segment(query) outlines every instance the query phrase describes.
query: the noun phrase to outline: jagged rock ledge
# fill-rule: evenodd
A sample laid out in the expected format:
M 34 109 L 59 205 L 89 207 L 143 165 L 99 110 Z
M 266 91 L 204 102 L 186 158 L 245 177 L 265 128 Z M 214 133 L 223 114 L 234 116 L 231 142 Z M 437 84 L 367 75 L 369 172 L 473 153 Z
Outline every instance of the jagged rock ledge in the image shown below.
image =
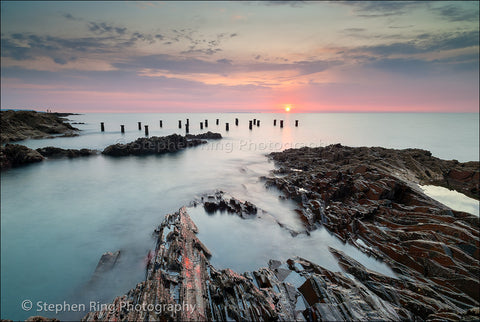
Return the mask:
M 215 192 L 201 196 L 199 200 L 192 201 L 192 205 L 196 207 L 199 203 L 202 205 L 207 213 L 214 213 L 218 211 L 231 213 L 237 215 L 243 219 L 247 219 L 256 216 L 258 210 L 256 206 L 248 201 L 242 201 L 220 190 L 216 190 Z
M 230 269 L 218 270 L 209 263 L 210 252 L 196 236 L 198 229 L 189 216 L 186 208 L 181 208 L 178 212 L 167 216 L 157 230 L 157 243 L 153 256 L 147 267 L 147 278 L 126 294 L 114 299 L 112 303 L 99 311 L 88 313 L 81 321 L 159 321 L 163 320 L 184 321 L 190 320 L 283 321 L 326 320 L 330 321 L 353 320 L 418 320 L 422 319 L 439 320 L 477 320 L 480 312 L 476 307 L 461 308 L 457 305 L 456 298 L 445 297 L 430 286 L 405 279 L 391 278 L 369 270 L 340 251 L 331 249 L 339 262 L 354 278 L 350 278 L 341 273 L 330 271 L 305 259 L 296 257 L 283 262 L 272 260 L 268 263 L 268 268 L 262 268 L 256 271 L 239 274 Z M 429 298 L 428 307 L 420 306 L 421 298 Z
M 28 139 L 53 138 L 55 134 L 63 134 L 63 136 L 78 136 L 78 129 L 71 126 L 63 116 L 68 116 L 68 113 L 45 113 L 33 111 L 18 111 L 8 110 L 0 112 L 0 126 L 1 130 L 0 137 L 0 142 L 2 143 L 18 141 Z
M 270 155 L 279 167 L 273 177 L 265 178 L 267 186 L 277 186 L 286 197 L 298 202 L 298 212 L 308 230 L 312 230 L 322 225 L 342 240 L 351 243 L 366 253 L 384 261 L 398 274 L 400 282 L 363 274 L 363 270 L 358 271 L 350 261 L 341 260 L 348 272 L 361 280 L 366 280 L 365 285 L 384 299 L 392 299 L 421 319 L 432 318 L 432 314 L 443 314 L 437 319 L 458 319 L 463 312 L 479 305 L 480 297 L 480 262 L 479 217 L 470 214 L 453 210 L 426 196 L 414 183 L 422 183 L 447 185 L 478 198 L 478 162 L 461 163 L 434 158 L 428 151 L 415 149 L 397 150 L 378 148 L 355 148 L 333 145 L 328 147 L 292 149 Z
M 196 135 L 188 135 L 184 136 L 176 134 L 162 137 L 156 137 L 156 136 L 145 138 L 140 138 L 132 142 L 125 144 L 117 144 L 111 145 L 105 148 L 102 154 L 112 156 L 144 155 L 161 154 L 175 152 L 190 147 L 192 147 L 207 143 L 206 139 L 220 139 L 223 137 L 218 133 L 209 132 Z

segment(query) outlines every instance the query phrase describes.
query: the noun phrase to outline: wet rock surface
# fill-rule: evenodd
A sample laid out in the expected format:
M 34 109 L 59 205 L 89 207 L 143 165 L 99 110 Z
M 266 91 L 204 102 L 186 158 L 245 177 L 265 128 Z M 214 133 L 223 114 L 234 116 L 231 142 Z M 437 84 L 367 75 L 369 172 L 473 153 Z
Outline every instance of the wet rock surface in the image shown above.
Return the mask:
M 49 158 L 62 158 L 66 157 L 69 158 L 73 158 L 87 156 L 94 155 L 98 153 L 98 151 L 89 149 L 64 149 L 50 146 L 50 147 L 39 148 L 35 150 L 38 152 L 43 156 Z
M 198 203 L 202 204 L 204 208 L 207 213 L 213 213 L 217 211 L 227 212 L 233 214 L 235 214 L 244 219 L 250 218 L 256 216 L 258 210 L 256 206 L 248 201 L 242 201 L 221 191 L 215 191 L 214 193 L 205 195 L 200 198 L 200 200 L 193 202 L 195 207 Z
M 168 136 L 160 137 L 155 136 L 147 138 L 140 138 L 132 142 L 125 144 L 117 144 L 106 147 L 102 153 L 105 155 L 114 156 L 143 155 L 160 154 L 176 152 L 188 148 L 208 143 L 201 137 L 208 138 L 212 138 L 216 139 L 221 138 L 221 134 L 209 132 L 204 134 L 196 135 L 182 136 L 177 134 L 173 134 Z
M 93 274 L 91 279 L 89 283 L 92 284 L 96 283 L 103 275 L 104 274 L 112 270 L 115 266 L 121 254 L 121 250 L 118 250 L 114 252 L 107 252 L 103 254 L 102 255 Z
M 91 312 L 85 316 L 84 321 L 113 320 L 129 321 L 138 320 L 174 320 L 178 321 L 195 320 L 223 320 L 242 317 L 247 320 L 272 319 L 278 316 L 273 299 L 256 287 L 252 280 L 231 270 L 217 271 L 209 262 L 210 252 L 196 236 L 198 230 L 186 211 L 183 207 L 177 213 L 166 216 L 163 222 L 157 229 L 158 234 L 156 248 L 150 262 L 147 265 L 147 277 L 145 281 L 139 284 L 125 295 L 114 299 L 113 306 L 98 312 Z
M 44 157 L 38 152 L 22 145 L 14 144 L 8 144 L 0 147 L 0 169 L 7 169 L 12 167 L 16 167 L 32 163 L 40 162 L 44 160 Z
M 413 149 L 401 150 L 392 150 L 380 148 L 353 148 L 335 145 L 322 148 L 305 148 L 270 154 L 280 168 L 274 177 L 266 178 L 266 184 L 278 187 L 287 197 L 296 201 L 299 206 L 298 212 L 308 230 L 322 225 L 341 239 L 354 245 L 366 253 L 384 261 L 398 274 L 398 279 L 379 277 L 339 252 L 334 252 L 343 268 L 358 279 L 371 291 L 390 303 L 396 303 L 416 317 L 423 319 L 444 318 L 459 319 L 467 311 L 479 305 L 479 284 L 480 263 L 479 218 L 470 214 L 452 210 L 425 195 L 411 183 L 420 182 L 429 184 L 451 182 L 452 173 L 463 172 L 469 174 L 457 179 L 457 191 L 469 191 L 478 198 L 478 182 L 473 179 L 478 177 L 478 162 L 461 163 L 441 160 L 431 157 L 427 151 Z
M 121 321 L 144 320 L 157 321 L 162 320 L 185 321 L 189 320 L 242 321 L 306 321 L 325 320 L 330 321 L 353 320 L 414 320 L 431 319 L 474 320 L 478 318 L 478 309 L 471 304 L 464 308 L 459 307 L 459 298 L 438 294 L 435 288 L 410 279 L 388 277 L 369 270 L 338 250 L 330 249 L 351 277 L 339 272 L 333 272 L 305 259 L 296 257 L 285 262 L 270 260 L 267 267 L 251 272 L 239 274 L 229 269 L 218 270 L 209 263 L 211 253 L 196 236 L 198 230 L 185 208 L 174 214 L 167 215 L 156 231 L 157 239 L 156 248 L 147 266 L 147 278 L 126 294 L 114 299 L 111 305 L 99 311 L 88 313 L 82 321 Z
M 0 120 L 0 125 L 1 129 L 0 138 L 1 143 L 18 141 L 32 138 L 34 139 L 45 138 L 49 138 L 56 134 L 64 134 L 64 136 L 77 136 L 78 129 L 70 125 L 64 117 L 70 115 L 65 113 L 61 114 L 53 113 L 44 113 L 32 111 L 1 111 Z

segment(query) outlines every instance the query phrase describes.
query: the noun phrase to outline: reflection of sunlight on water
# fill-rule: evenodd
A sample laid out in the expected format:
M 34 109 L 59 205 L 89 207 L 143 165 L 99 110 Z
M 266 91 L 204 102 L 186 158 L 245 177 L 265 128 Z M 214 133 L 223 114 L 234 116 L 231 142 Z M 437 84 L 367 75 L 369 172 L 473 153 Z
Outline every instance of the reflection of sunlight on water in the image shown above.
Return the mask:
M 428 196 L 436 200 L 453 209 L 458 211 L 462 211 L 467 212 L 479 216 L 479 207 L 480 201 L 470 198 L 459 192 L 442 187 L 429 185 L 421 186 L 420 187 L 424 192 Z

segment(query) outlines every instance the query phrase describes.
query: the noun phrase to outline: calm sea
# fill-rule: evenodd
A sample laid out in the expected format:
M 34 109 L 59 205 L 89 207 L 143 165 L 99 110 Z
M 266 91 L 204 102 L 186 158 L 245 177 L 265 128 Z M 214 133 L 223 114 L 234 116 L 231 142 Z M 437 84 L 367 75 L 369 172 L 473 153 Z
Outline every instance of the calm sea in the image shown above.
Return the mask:
M 269 213 L 252 220 L 243 220 L 227 214 L 206 215 L 201 208 L 192 208 L 190 212 L 200 230 L 200 237 L 213 253 L 212 263 L 220 268 L 230 267 L 240 272 L 266 266 L 269 258 L 282 259 L 297 255 L 310 259 L 327 268 L 336 271 L 340 269 L 328 251 L 328 245 L 344 251 L 372 269 L 393 276 L 389 268 L 348 245 L 342 243 L 322 228 L 307 236 L 301 235 L 294 237 L 276 224 L 275 219 L 295 230 L 301 230 L 301 223 L 294 213 L 295 203 L 278 199 L 279 191 L 266 189 L 259 178 L 274 168 L 274 164 L 267 159 L 266 154 L 292 147 L 323 146 L 334 143 L 353 146 L 381 146 L 391 148 L 420 148 L 429 150 L 437 157 L 462 161 L 479 160 L 479 114 L 197 114 L 90 114 L 69 116 L 70 121 L 86 123 L 75 126 L 82 130 L 80 137 L 30 140 L 21 143 L 33 148 L 48 146 L 102 149 L 111 144 L 132 141 L 143 135 L 143 125 L 149 125 L 150 136 L 160 136 L 185 132 L 185 119 L 190 118 L 190 133 L 200 133 L 208 130 L 222 133 L 224 139 L 169 155 L 158 156 L 113 158 L 100 155 L 85 158 L 53 160 L 2 172 L 1 181 L 1 318 L 18 320 L 34 315 L 55 316 L 50 312 L 42 312 L 38 309 L 44 304 L 106 302 L 127 291 L 144 278 L 144 257 L 154 245 L 151 233 L 167 213 L 174 212 L 200 195 L 220 189 L 244 200 L 249 200 Z M 103 252 L 121 250 L 122 254 L 114 272 L 95 285 L 87 285 Z M 65 312 L 56 316 L 65 319 L 78 318 L 86 313 Z M 248 119 L 260 119 L 260 126 L 248 130 Z M 33 307 L 27 312 L 20 305 L 26 300 L 32 301 Z M 199 123 L 207 119 L 210 126 L 200 132 Z M 100 122 L 105 122 L 105 132 L 100 132 Z M 125 125 L 126 133 L 120 134 L 120 124 Z M 142 122 L 142 131 L 138 131 L 137 122 Z M 284 128 L 279 128 L 279 120 L 284 120 Z M 225 131 L 225 122 L 230 124 L 230 131 Z M 182 120 L 182 129 L 178 129 L 178 120 Z M 239 126 L 235 126 L 235 118 L 239 118 Z M 299 120 L 299 127 L 294 126 L 295 120 Z M 158 127 L 161 119 L 164 127 Z

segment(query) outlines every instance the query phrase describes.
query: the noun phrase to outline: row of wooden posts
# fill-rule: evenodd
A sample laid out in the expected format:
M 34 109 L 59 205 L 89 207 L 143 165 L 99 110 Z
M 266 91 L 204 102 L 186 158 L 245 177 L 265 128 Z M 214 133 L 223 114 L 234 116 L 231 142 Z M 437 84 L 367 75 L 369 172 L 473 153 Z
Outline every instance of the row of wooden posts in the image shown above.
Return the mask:
M 260 120 L 254 119 L 249 121 L 249 128 L 251 131 L 254 125 L 258 127 L 260 126 Z M 204 122 L 200 122 L 200 129 L 206 128 L 208 127 L 208 121 L 207 118 Z M 187 133 L 189 133 L 189 128 L 190 124 L 189 119 L 186 119 L 185 128 Z M 149 132 L 148 125 L 144 125 L 145 135 L 148 136 Z M 105 130 L 104 122 L 100 122 L 101 130 L 103 133 Z M 121 133 L 125 133 L 125 125 L 120 125 L 121 129 Z M 178 128 L 181 129 L 182 127 L 182 120 L 178 120 Z M 280 120 L 280 128 L 283 128 L 284 124 L 284 120 Z M 229 131 L 229 122 L 225 123 L 226 131 Z M 141 122 L 138 122 L 138 130 L 142 130 Z M 235 120 L 235 125 L 238 126 L 239 122 L 238 117 Z M 277 119 L 273 119 L 273 125 L 276 126 L 277 124 Z M 161 129 L 163 126 L 163 122 L 161 119 L 159 123 Z M 298 120 L 295 120 L 295 126 L 298 127 Z M 219 125 L 219 119 L 216 119 L 216 125 Z

